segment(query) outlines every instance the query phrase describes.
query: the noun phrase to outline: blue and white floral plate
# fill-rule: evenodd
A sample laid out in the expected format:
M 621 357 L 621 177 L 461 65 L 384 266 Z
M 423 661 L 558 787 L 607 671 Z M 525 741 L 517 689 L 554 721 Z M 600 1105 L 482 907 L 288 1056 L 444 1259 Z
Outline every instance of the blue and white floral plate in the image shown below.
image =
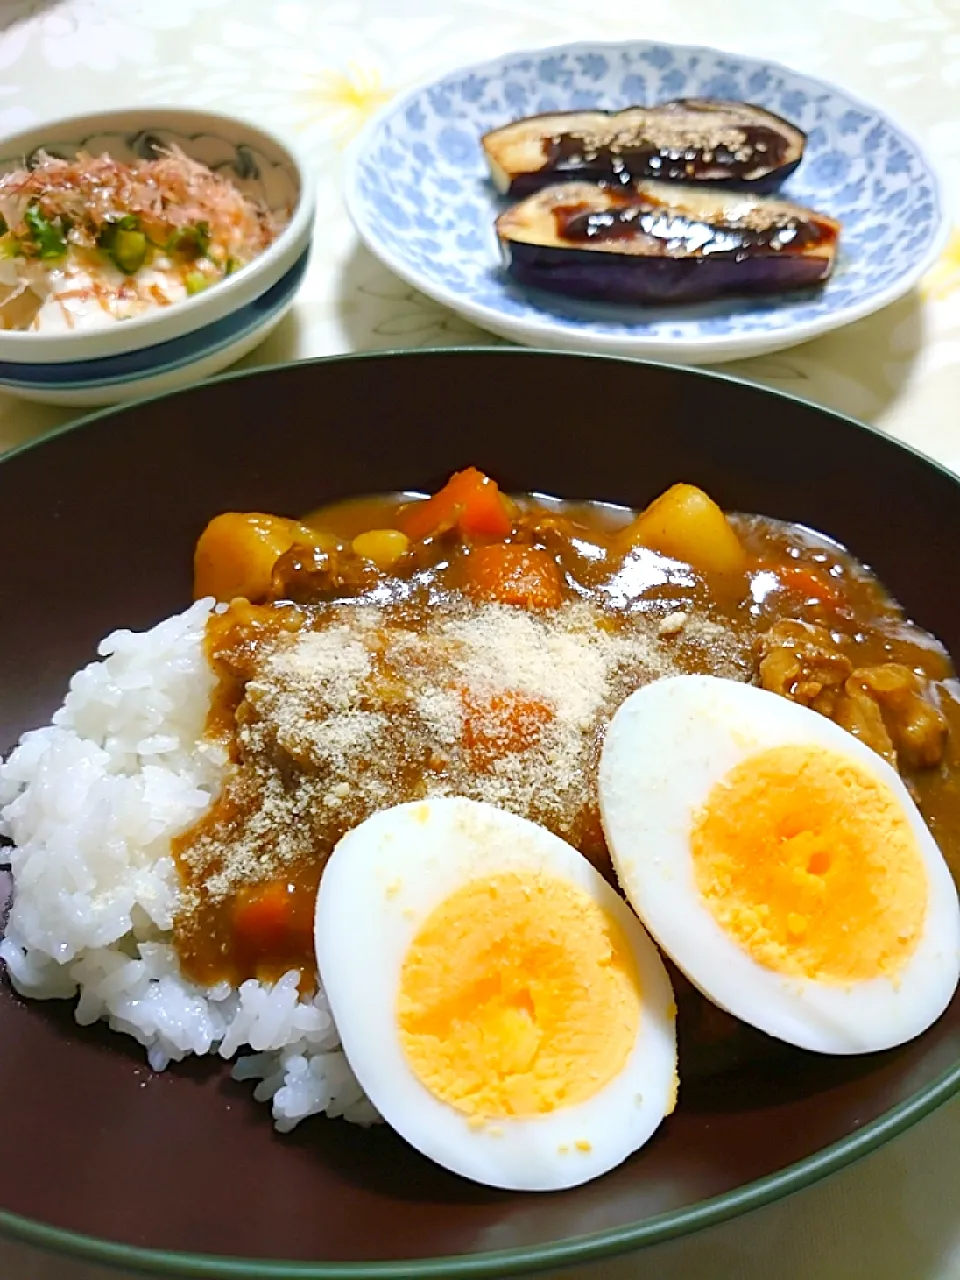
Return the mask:
M 360 235 L 379 260 L 412 285 L 490 332 L 522 343 L 701 364 L 751 356 L 794 345 L 875 312 L 909 291 L 938 255 L 947 232 L 938 181 L 918 142 L 885 115 L 836 87 L 780 66 L 707 48 L 639 41 L 572 45 L 516 53 L 447 74 L 392 101 L 370 123 L 355 144 L 347 170 L 346 203 Z M 809 135 L 804 161 L 783 186 L 784 194 L 836 217 L 843 225 L 837 268 L 826 286 L 804 292 L 683 307 L 638 308 L 567 301 L 514 286 L 502 271 L 493 224 L 504 203 L 489 181 L 479 139 L 488 130 L 528 114 L 595 107 L 611 109 L 689 96 L 753 101 L 793 121 Z

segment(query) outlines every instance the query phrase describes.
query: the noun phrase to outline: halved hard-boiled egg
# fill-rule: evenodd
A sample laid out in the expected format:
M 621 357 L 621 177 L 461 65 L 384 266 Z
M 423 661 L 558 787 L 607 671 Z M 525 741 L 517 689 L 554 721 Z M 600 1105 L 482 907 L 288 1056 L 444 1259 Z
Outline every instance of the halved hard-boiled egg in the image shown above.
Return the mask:
M 715 677 L 692 675 L 660 680 L 633 693 L 617 710 L 608 728 L 600 762 L 599 791 L 604 831 L 621 885 L 644 924 L 665 951 L 709 999 L 737 1017 L 776 1037 L 810 1050 L 841 1054 L 880 1050 L 912 1039 L 935 1021 L 949 1003 L 960 977 L 960 909 L 950 871 L 897 772 L 865 745 L 822 715 L 768 692 Z
M 492 806 L 453 796 L 405 804 L 375 814 L 341 839 L 324 870 L 317 901 L 315 938 L 319 972 L 351 1067 L 381 1116 L 412 1145 L 441 1165 L 477 1182 L 514 1190 L 556 1190 L 584 1182 L 615 1167 L 647 1141 L 673 1107 L 677 1088 L 674 1002 L 670 982 L 655 947 L 629 908 L 580 853 L 544 828 Z

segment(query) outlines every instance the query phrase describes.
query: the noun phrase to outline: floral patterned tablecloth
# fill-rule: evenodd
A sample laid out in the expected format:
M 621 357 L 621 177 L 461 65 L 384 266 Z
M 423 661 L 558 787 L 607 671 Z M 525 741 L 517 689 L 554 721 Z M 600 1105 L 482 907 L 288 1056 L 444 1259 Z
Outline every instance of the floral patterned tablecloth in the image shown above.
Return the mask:
M 343 209 L 339 187 L 343 149 L 369 114 L 401 87 L 434 72 L 516 48 L 579 39 L 649 38 L 709 44 L 790 63 L 800 70 L 837 80 L 896 115 L 925 141 L 940 165 L 950 207 L 960 198 L 960 0 L 664 0 L 658 5 L 585 5 L 582 0 L 216 0 L 0 0 L 0 135 L 61 113 L 112 106 L 170 102 L 235 110 L 296 134 L 315 167 L 319 200 L 317 248 L 296 310 L 246 364 L 354 350 L 468 344 L 487 340 L 483 334 L 391 276 L 358 244 Z M 571 1275 L 625 1277 L 640 1273 L 662 1280 L 867 1280 L 957 1280 L 960 1276 L 960 1100 L 852 1169 L 789 1200 L 697 1236 Z M 960 231 L 954 232 L 942 257 L 915 293 L 875 316 L 796 349 L 726 366 L 730 371 L 830 406 L 873 423 L 960 470 Z M 14 1280 L 105 1280 L 110 1273 L 0 1241 L 0 1277 Z M 0 397 L 0 452 L 67 419 L 68 412 Z

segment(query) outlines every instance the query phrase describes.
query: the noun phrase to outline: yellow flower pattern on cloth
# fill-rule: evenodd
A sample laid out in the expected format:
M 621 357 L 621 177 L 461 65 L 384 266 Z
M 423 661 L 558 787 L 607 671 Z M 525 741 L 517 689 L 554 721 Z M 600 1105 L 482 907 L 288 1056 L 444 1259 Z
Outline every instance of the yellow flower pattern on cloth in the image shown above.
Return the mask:
M 359 131 L 371 116 L 393 96 L 394 90 L 386 85 L 377 67 L 352 63 L 343 70 L 324 70 L 317 73 L 303 95 L 313 109 L 314 120 L 326 122 L 339 145 L 346 145 Z
M 953 294 L 960 286 L 960 229 L 954 229 L 941 256 L 921 282 L 921 292 L 926 299 L 941 300 Z

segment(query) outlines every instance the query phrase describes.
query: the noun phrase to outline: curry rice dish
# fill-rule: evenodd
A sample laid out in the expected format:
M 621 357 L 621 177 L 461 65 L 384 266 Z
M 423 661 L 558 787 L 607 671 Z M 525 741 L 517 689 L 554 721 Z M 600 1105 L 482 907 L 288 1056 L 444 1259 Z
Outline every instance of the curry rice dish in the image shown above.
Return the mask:
M 726 515 L 699 489 L 678 484 L 639 514 L 603 504 L 506 495 L 471 467 L 430 498 L 394 495 L 345 502 L 297 519 L 228 512 L 210 522 L 195 547 L 195 604 L 143 634 L 115 631 L 72 685 L 51 726 L 27 733 L 0 769 L 0 803 L 15 894 L 0 953 L 16 990 L 37 998 L 76 998 L 76 1017 L 136 1036 L 156 1070 L 190 1054 L 220 1053 L 270 1106 L 281 1131 L 318 1112 L 367 1124 L 383 1116 L 432 1158 L 476 1180 L 531 1190 L 571 1185 L 617 1164 L 653 1132 L 676 1098 L 674 999 L 679 1007 L 680 1075 L 720 1070 L 770 1048 L 755 1029 L 820 1052 L 860 1052 L 909 1039 L 938 1017 L 958 982 L 957 899 L 947 868 L 960 868 L 957 682 L 944 647 L 908 619 L 868 569 L 824 536 L 762 516 Z M 622 1150 L 609 1146 L 634 1072 L 651 1101 Z M 844 998 L 866 1013 L 840 1017 L 848 1037 L 813 1034 L 814 1011 Z M 701 959 L 728 947 L 734 990 L 713 991 Z M 457 1127 L 505 1155 L 461 1154 Z M 665 865 L 687 896 L 673 899 L 654 872 Z M 437 1115 L 405 1121 L 422 1103 Z

